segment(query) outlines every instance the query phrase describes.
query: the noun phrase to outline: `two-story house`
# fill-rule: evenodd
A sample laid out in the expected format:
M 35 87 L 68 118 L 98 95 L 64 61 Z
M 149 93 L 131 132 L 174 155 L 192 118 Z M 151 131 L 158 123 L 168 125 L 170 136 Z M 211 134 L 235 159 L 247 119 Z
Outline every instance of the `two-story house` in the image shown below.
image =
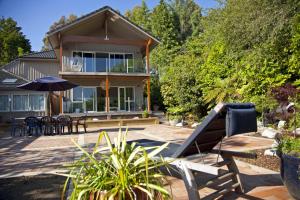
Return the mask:
M 106 6 L 93 12 L 83 16 L 68 24 L 59 27 L 46 33 L 53 51 L 36 53 L 26 58 L 26 56 L 3 67 L 4 70 L 10 73 L 23 78 L 28 81 L 48 75 L 57 76 L 70 81 L 80 86 L 64 92 L 59 92 L 58 105 L 58 109 L 59 113 L 97 113 L 126 112 L 141 111 L 145 109 L 150 110 L 150 76 L 149 53 L 155 46 L 159 44 L 159 40 L 111 8 Z

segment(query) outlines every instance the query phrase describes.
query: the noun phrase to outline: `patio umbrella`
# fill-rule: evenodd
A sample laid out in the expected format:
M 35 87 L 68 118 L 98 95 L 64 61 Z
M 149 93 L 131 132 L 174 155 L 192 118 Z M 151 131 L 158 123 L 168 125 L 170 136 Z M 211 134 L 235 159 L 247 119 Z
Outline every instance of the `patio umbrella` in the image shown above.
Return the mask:
M 40 78 L 32 81 L 28 83 L 23 84 L 19 86 L 16 87 L 18 88 L 27 90 L 40 91 L 49 91 L 49 98 L 50 116 L 51 114 L 51 107 L 50 96 L 50 92 L 57 91 L 64 91 L 75 87 L 77 86 L 79 86 L 68 81 L 57 77 L 47 76 L 46 77 Z

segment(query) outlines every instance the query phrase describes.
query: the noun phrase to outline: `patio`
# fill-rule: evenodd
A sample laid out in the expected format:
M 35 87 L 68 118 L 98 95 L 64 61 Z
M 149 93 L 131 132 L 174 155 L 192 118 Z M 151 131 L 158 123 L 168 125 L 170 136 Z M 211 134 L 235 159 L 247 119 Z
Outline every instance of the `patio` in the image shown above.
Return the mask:
M 95 143 L 99 131 L 95 129 L 90 129 L 87 134 L 52 136 L 30 137 L 10 137 L 8 132 L 0 132 L 0 158 L 0 178 L 4 178 L 26 176 L 33 176 L 43 174 L 51 174 L 64 171 L 62 165 L 66 163 L 71 162 L 78 156 L 78 152 L 71 141 L 72 138 L 81 145 L 88 146 Z M 225 199 L 290 199 L 285 188 L 282 184 L 280 177 L 278 173 L 270 170 L 248 164 L 248 163 L 237 161 L 238 166 L 241 173 L 242 183 L 244 183 L 246 194 L 241 196 L 232 193 L 227 195 Z M 129 127 L 128 140 L 147 139 L 158 140 L 162 140 L 161 134 L 164 136 L 163 140 L 177 143 L 181 143 L 184 139 L 188 137 L 193 130 L 185 128 L 178 128 L 162 125 L 146 125 L 142 126 Z M 270 147 L 273 141 L 269 139 L 260 138 L 249 136 L 236 136 L 225 141 L 223 148 L 239 151 L 247 151 L 257 149 L 264 149 Z M 183 182 L 174 178 L 170 178 L 174 199 L 188 199 Z M 102 128 L 108 132 L 110 137 L 114 137 L 118 133 L 118 128 Z M 207 189 L 201 189 L 200 193 L 202 197 L 211 191 Z

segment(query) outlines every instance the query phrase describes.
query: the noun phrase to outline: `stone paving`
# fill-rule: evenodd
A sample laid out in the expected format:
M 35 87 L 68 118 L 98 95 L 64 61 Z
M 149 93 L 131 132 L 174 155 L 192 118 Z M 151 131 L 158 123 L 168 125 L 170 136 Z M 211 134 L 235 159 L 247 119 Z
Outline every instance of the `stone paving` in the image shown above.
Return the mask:
M 64 171 L 62 165 L 73 161 L 76 155 L 76 149 L 71 139 L 85 145 L 91 145 L 96 143 L 99 131 L 106 130 L 111 138 L 115 137 L 118 132 L 118 128 L 108 128 L 100 130 L 89 130 L 89 133 L 84 134 L 55 136 L 27 137 L 9 137 L 6 132 L 0 134 L 0 178 L 20 176 L 25 176 L 48 173 L 54 173 Z M 234 193 L 229 194 L 223 199 L 269 199 L 273 200 L 286 199 L 290 199 L 285 188 L 282 184 L 279 174 L 276 172 L 255 166 L 239 161 L 237 161 L 238 166 L 241 173 L 242 182 L 244 183 L 246 194 L 242 195 L 238 195 Z M 167 141 L 180 144 L 192 133 L 192 129 L 173 127 L 162 125 L 150 125 L 144 126 L 131 127 L 128 131 L 128 140 L 148 139 L 152 140 Z M 269 139 L 260 138 L 248 136 L 235 136 L 224 141 L 222 148 L 239 151 L 247 151 L 255 149 L 266 148 L 270 147 L 273 141 Z M 171 186 L 174 199 L 187 199 L 187 194 L 183 183 L 181 180 L 170 178 Z M 200 190 L 200 195 L 205 196 L 207 191 Z

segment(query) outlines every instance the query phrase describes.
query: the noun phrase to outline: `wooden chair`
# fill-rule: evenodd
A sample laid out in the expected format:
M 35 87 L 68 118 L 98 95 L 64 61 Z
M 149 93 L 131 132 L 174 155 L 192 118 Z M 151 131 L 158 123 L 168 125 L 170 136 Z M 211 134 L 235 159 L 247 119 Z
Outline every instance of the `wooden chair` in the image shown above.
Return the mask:
M 86 120 L 86 116 L 82 116 L 78 118 L 73 121 L 74 126 L 75 124 L 76 129 L 76 133 L 79 133 L 79 126 L 82 126 L 84 128 L 84 132 L 87 133 L 87 127 Z
M 196 129 L 190 137 L 185 140 L 183 144 L 172 144 L 176 150 L 174 154 L 174 148 L 168 149 L 160 154 L 167 160 L 171 160 L 171 168 L 168 170 L 162 169 L 167 175 L 176 177 L 183 180 L 190 200 L 200 200 L 199 190 L 206 187 L 215 189 L 217 191 L 204 198 L 209 199 L 216 199 L 231 191 L 244 192 L 240 177 L 239 171 L 233 157 L 252 158 L 256 158 L 256 154 L 251 153 L 231 151 L 222 149 L 222 142 L 225 137 L 230 137 L 234 135 L 255 131 L 257 131 L 257 126 L 255 106 L 249 103 L 233 103 L 229 104 L 218 104 L 208 115 Z M 140 146 L 149 145 L 149 141 L 136 141 Z M 213 160 L 205 160 L 210 154 L 215 154 L 217 158 Z M 153 140 L 151 146 L 160 144 Z M 224 169 L 225 166 L 227 170 Z

